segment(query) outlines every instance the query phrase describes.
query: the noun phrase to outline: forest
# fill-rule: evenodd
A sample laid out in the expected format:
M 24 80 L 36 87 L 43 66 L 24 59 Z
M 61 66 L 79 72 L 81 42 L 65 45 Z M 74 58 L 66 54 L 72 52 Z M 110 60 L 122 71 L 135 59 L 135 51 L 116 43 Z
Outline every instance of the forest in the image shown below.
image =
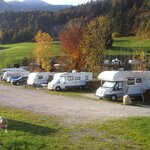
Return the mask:
M 52 37 L 57 39 L 59 31 L 71 20 L 76 19 L 82 19 L 86 23 L 99 16 L 109 16 L 112 25 L 113 37 L 126 36 L 130 36 L 134 35 L 139 36 L 143 38 L 150 38 L 150 0 L 107 0 L 99 1 L 101 0 L 93 1 L 91 0 L 90 2 L 77 6 L 72 7 L 64 10 L 52 12 L 48 11 L 22 11 L 18 12 L 8 11 L 0 13 L 0 43 L 3 44 L 10 43 L 29 42 L 34 41 L 35 34 L 39 31 L 46 32 L 53 36 Z

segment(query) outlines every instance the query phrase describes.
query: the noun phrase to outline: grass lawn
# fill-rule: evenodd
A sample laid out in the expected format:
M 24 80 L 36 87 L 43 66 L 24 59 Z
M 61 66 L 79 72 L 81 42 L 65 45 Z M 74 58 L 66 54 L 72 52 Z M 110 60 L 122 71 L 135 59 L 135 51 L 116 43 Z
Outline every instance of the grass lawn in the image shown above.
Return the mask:
M 91 123 L 81 124 L 70 126 L 67 125 L 63 126 L 64 123 L 61 123 L 62 120 L 63 119 L 55 116 L 48 116 L 34 113 L 17 109 L 9 108 L 4 107 L 0 106 L 0 116 L 5 116 L 8 120 L 9 123 L 8 128 L 8 134 L 1 130 L 0 143 L 1 143 L 0 148 L 2 150 L 49 150 L 53 149 L 62 150 L 92 150 L 90 149 L 97 150 L 103 149 L 112 150 L 120 149 L 123 150 L 148 150 L 150 147 L 149 138 L 150 140 L 150 117 L 133 118 L 113 120 L 103 122 L 97 121 Z
M 29 57 L 31 56 L 35 46 L 35 43 L 27 42 L 29 43 L 22 43 L 12 44 L 8 44 L 0 45 L 0 68 L 5 65 L 5 66 L 17 63 L 21 63 L 19 62 L 25 57 Z M 55 40 L 53 50 L 53 55 L 56 56 L 60 55 L 60 44 L 57 40 L 56 42 Z
M 111 49 L 107 51 L 107 54 L 114 55 L 132 55 L 134 54 L 134 50 L 138 49 L 136 48 L 141 48 L 145 50 L 148 55 L 149 55 L 150 51 L 150 39 L 142 39 L 135 37 L 121 37 L 117 38 L 114 38 L 114 42 Z
M 15 44 L 8 44 L 0 45 L 0 68 L 8 66 L 16 63 L 20 63 L 23 58 L 31 56 L 32 53 L 34 49 L 34 43 L 19 43 Z M 133 55 L 136 48 L 140 48 L 145 49 L 146 52 L 149 56 L 150 52 L 150 40 L 146 39 L 140 39 L 136 37 L 121 37 L 117 38 L 114 38 L 114 42 L 111 49 L 107 50 L 106 54 L 111 55 Z M 53 54 L 54 56 L 58 56 L 61 55 L 60 44 L 60 42 L 55 40 L 53 50 Z

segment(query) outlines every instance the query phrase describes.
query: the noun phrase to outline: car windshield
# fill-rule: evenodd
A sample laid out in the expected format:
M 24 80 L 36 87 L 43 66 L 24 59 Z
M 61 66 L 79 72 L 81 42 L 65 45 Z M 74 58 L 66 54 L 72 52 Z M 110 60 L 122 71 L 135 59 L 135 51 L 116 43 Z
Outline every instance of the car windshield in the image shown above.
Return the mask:
M 108 81 L 104 82 L 104 83 L 102 87 L 107 88 L 113 88 L 115 86 L 116 82 L 111 81 Z

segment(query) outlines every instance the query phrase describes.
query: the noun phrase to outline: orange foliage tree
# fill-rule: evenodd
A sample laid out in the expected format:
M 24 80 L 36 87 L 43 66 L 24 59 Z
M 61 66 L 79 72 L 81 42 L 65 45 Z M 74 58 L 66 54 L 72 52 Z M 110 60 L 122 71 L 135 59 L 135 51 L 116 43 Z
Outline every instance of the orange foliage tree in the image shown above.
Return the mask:
M 53 40 L 51 36 L 47 33 L 39 31 L 36 35 L 35 38 L 36 43 L 35 45 L 34 56 L 37 63 L 41 65 L 42 69 L 44 69 L 46 71 L 50 71 L 51 69 L 50 58 L 52 55 L 52 44 Z
M 84 69 L 84 56 L 82 52 L 81 45 L 81 43 L 83 39 L 83 24 L 81 20 L 74 20 L 70 22 L 65 26 L 65 28 L 61 30 L 59 34 L 59 38 L 61 42 L 62 46 L 62 51 L 63 51 L 65 56 L 70 60 L 69 65 L 67 65 L 69 70 L 73 70 L 74 69 L 78 71 L 80 71 Z

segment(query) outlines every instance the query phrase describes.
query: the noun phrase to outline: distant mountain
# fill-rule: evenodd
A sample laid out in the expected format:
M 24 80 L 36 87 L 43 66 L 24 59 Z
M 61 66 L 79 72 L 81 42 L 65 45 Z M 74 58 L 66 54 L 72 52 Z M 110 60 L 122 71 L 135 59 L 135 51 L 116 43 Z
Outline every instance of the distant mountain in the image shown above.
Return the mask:
M 16 11 L 14 12 L 21 11 L 26 11 L 41 10 L 50 11 L 61 10 L 71 7 L 71 5 L 52 5 L 45 2 L 41 0 L 25 0 L 22 2 L 16 1 L 18 0 L 14 0 L 7 2 L 3 1 L 5 0 L 0 0 L 0 12 L 9 11 Z

